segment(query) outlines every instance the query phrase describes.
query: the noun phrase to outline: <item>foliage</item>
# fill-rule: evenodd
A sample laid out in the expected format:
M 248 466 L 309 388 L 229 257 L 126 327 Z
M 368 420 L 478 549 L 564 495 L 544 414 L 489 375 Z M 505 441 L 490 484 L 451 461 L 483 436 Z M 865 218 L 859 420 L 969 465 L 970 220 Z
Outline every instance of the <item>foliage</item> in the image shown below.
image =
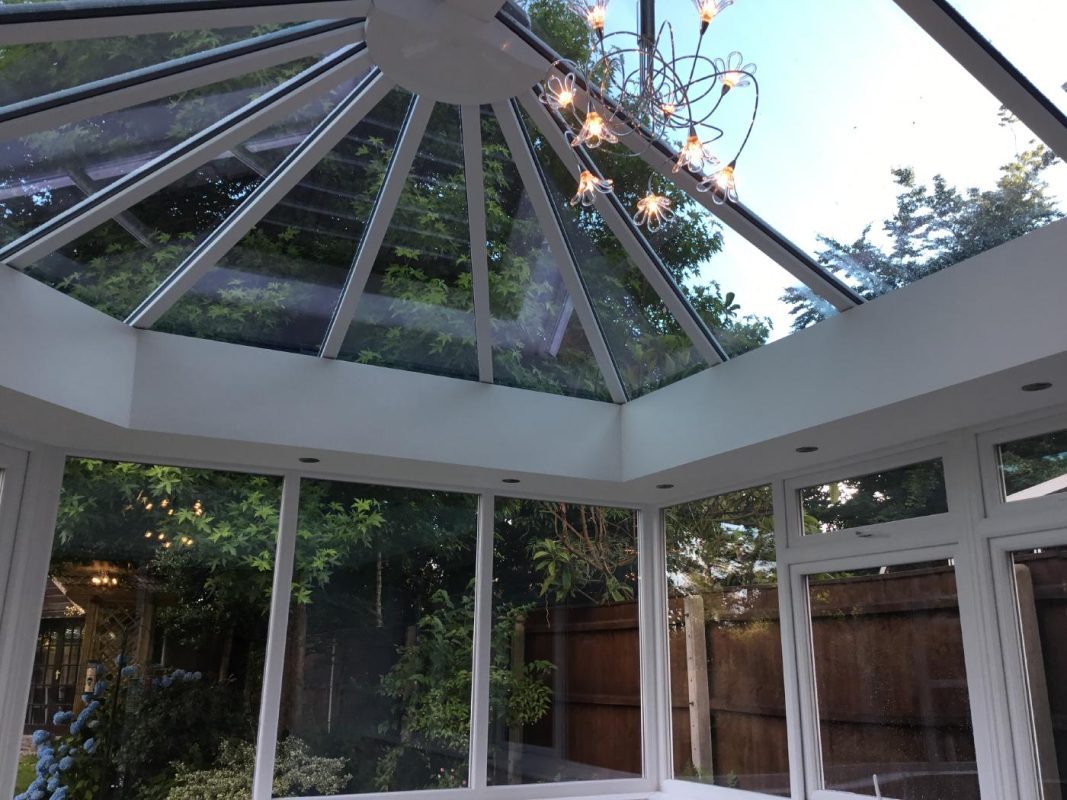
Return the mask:
M 770 486 L 750 488 L 675 506 L 665 510 L 667 569 L 671 582 L 677 589 L 686 593 L 704 593 L 727 587 L 749 586 L 776 582 L 773 506 Z
M 1042 144 L 1034 144 L 1000 169 L 1001 175 L 993 188 L 984 190 L 974 187 L 963 190 L 949 186 L 942 176 L 936 175 L 929 186 L 918 183 L 913 169 L 903 168 L 892 170 L 893 179 L 900 188 L 896 201 L 896 214 L 881 225 L 888 244 L 882 245 L 871 239 L 869 224 L 855 242 L 848 244 L 829 237 L 819 237 L 824 248 L 818 253 L 819 262 L 854 286 L 862 296 L 869 300 L 1037 229 L 1062 216 L 1043 178 L 1043 172 L 1056 161 L 1055 155 Z M 791 305 L 795 329 L 802 329 L 824 318 L 822 306 L 806 288 L 789 288 L 782 299 Z
M 252 783 L 256 750 L 252 744 L 239 740 L 230 740 L 222 744 L 217 763 L 208 769 L 194 769 L 184 764 L 177 766 L 174 782 L 164 800 L 247 800 Z M 272 797 L 283 797 L 337 794 L 341 792 L 350 776 L 345 773 L 344 759 L 315 756 L 304 742 L 292 737 L 278 741 Z
M 1000 449 L 1000 466 L 1004 482 L 1005 494 L 1009 496 L 1015 493 L 1067 474 L 1067 431 L 1058 431 L 1002 445 Z

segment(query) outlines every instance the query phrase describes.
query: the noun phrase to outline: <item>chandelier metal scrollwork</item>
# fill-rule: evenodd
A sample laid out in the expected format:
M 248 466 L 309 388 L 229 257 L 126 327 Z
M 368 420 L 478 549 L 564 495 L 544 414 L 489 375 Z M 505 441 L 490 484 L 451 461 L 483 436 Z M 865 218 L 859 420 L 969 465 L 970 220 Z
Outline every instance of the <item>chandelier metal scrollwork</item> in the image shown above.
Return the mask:
M 647 146 L 658 139 L 677 145 L 678 155 L 673 172 L 687 171 L 698 179 L 697 190 L 710 193 L 715 203 L 737 202 L 736 165 L 751 135 L 759 105 L 759 89 L 754 66 L 735 51 L 722 59 L 703 54 L 708 26 L 735 0 L 693 0 L 696 12 L 692 25 L 700 27 L 693 52 L 678 54 L 672 23 L 664 21 L 654 40 L 639 33 L 624 31 L 605 33 L 609 0 L 567 0 L 569 8 L 584 19 L 595 36 L 595 47 L 592 62 L 586 70 L 569 60 L 554 63 L 542 83 L 540 100 L 562 118 L 570 147 L 594 149 L 619 142 L 622 137 L 636 134 L 636 125 L 651 133 Z M 717 124 L 737 90 L 751 88 L 751 113 L 741 144 L 729 158 L 719 159 L 715 145 L 725 137 L 725 129 Z M 633 222 L 654 232 L 670 221 L 673 214 L 669 197 L 656 190 L 651 177 L 645 194 L 638 200 Z M 572 205 L 592 206 L 597 195 L 614 191 L 614 181 L 582 167 Z

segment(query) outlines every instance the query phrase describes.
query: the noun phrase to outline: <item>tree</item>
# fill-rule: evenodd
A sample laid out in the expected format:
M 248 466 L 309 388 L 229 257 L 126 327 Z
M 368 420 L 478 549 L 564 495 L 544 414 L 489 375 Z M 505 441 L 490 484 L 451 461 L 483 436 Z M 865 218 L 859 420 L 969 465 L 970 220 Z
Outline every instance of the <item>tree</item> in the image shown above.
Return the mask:
M 970 188 L 963 191 L 948 185 L 942 176 L 936 175 L 929 186 L 918 183 L 913 169 L 902 168 L 891 171 L 899 188 L 894 216 L 881 224 L 888 243 L 884 245 L 872 241 L 870 224 L 851 245 L 823 235 L 818 238 L 824 248 L 817 254 L 819 262 L 854 287 L 864 297 L 869 300 L 1037 229 L 1062 216 L 1056 200 L 1049 193 L 1043 174 L 1057 159 L 1044 145 L 1034 144 L 1000 169 L 1001 175 L 992 189 Z M 808 288 L 788 288 L 782 299 L 790 305 L 796 331 L 825 318 L 824 306 Z

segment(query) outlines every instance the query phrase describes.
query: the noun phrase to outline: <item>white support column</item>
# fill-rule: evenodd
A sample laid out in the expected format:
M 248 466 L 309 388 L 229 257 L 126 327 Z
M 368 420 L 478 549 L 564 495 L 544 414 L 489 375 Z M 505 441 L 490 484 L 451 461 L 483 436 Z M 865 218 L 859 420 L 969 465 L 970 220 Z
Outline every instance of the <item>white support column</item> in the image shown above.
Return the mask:
M 621 404 L 627 401 L 625 390 L 588 294 L 582 281 L 572 252 L 533 155 L 519 126 L 519 120 L 512 107 L 506 104 L 496 104 L 493 108 L 521 179 L 555 260 L 582 327 L 613 402 Z
M 8 107 L 0 115 L 0 140 L 10 140 L 166 97 L 173 94 L 224 81 L 301 58 L 317 56 L 363 40 L 364 25 L 359 21 L 341 25 L 334 23 L 315 23 L 238 42 L 50 94 Z
M 478 791 L 487 787 L 490 679 L 492 622 L 495 497 L 489 493 L 479 496 L 477 545 L 475 573 L 476 578 L 474 620 L 471 713 L 471 726 L 468 780 L 469 787 Z
M 265 654 L 253 781 L 252 800 L 271 800 L 282 688 L 284 677 L 286 642 L 295 554 L 300 494 L 300 478 L 298 473 L 286 473 L 283 483 L 268 628 L 268 636 Z
M 378 255 L 421 142 L 435 103 L 431 98 L 416 96 L 401 131 L 370 218 L 367 224 L 320 353 L 322 358 L 337 358 Z
M 4 605 L 7 597 L 6 586 L 11 574 L 18 571 L 14 565 L 13 555 L 18 527 L 18 516 L 23 491 L 28 455 L 25 451 L 0 446 L 0 619 L 2 619 Z
M 482 156 L 481 117 L 479 106 L 466 106 L 461 107 L 466 190 L 470 237 L 473 292 L 477 353 L 480 382 L 493 383 L 492 337 L 487 247 L 484 176 Z
M 642 722 L 643 774 L 658 791 L 673 774 L 672 717 L 667 616 L 667 597 L 665 547 L 665 529 L 662 509 L 655 506 L 645 506 L 638 513 L 638 596 Z
M 394 85 L 377 71 L 373 75 L 356 88 L 339 104 L 326 117 L 230 215 L 222 225 L 215 229 L 125 321 L 134 327 L 149 328 L 177 302 L 279 202 L 390 92 Z
M 802 657 L 810 664 L 809 636 L 805 634 L 802 642 L 796 637 L 800 623 L 796 609 L 798 596 L 793 587 L 794 579 L 789 565 L 788 542 L 790 538 L 788 528 L 792 516 L 788 511 L 788 504 L 792 500 L 785 490 L 785 481 L 776 480 L 772 483 L 775 535 L 780 630 L 781 634 L 791 797 L 805 798 L 808 757 L 804 745 L 805 721 L 803 717 L 801 696 L 808 687 L 802 686 L 801 680 L 807 680 L 811 673 L 810 669 L 800 669 Z M 804 618 L 804 631 L 809 631 Z
M 666 308 L 678 323 L 702 358 L 710 365 L 721 363 L 728 358 L 710 330 L 688 302 L 650 246 L 614 195 L 594 193 L 594 204 L 601 216 Z M 577 182 L 581 170 L 575 160 L 576 151 L 568 145 L 549 111 L 533 92 L 518 99 L 546 140 Z M 584 165 L 594 173 L 596 169 L 591 161 Z
M 65 460 L 63 451 L 43 447 L 31 451 L 28 461 L 3 609 L 0 619 L 0 797 L 12 797 L 15 784 L 19 746 L 26 709 L 35 652 L 35 644 L 46 586 Z
M 107 186 L 6 246 L 0 249 L 0 262 L 22 269 L 53 252 L 271 125 L 283 120 L 315 97 L 326 92 L 345 80 L 359 77 L 367 68 L 366 47 L 360 43 L 337 52 L 252 101 L 203 131 L 181 142 L 127 175 Z

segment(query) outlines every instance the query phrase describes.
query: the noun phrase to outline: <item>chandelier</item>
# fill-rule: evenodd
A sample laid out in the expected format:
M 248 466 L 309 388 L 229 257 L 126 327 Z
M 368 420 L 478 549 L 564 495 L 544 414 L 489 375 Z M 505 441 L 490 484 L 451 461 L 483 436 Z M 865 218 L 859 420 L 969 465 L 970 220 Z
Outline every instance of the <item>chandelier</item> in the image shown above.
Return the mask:
M 673 26 L 665 21 L 654 39 L 639 33 L 624 31 L 605 33 L 609 0 L 566 0 L 570 9 L 585 20 L 594 36 L 594 53 L 586 70 L 568 59 L 555 62 L 542 82 L 540 100 L 556 114 L 570 147 L 594 149 L 619 142 L 621 137 L 635 134 L 639 125 L 652 134 L 645 144 L 650 147 L 657 139 L 677 144 L 678 155 L 673 172 L 685 171 L 698 179 L 697 190 L 710 193 L 715 203 L 737 202 L 736 164 L 752 132 L 758 107 L 758 86 L 754 66 L 735 51 L 724 58 L 715 58 L 703 53 L 708 26 L 735 0 L 694 0 L 693 30 L 697 31 L 695 48 L 678 54 Z M 725 129 L 717 124 L 741 89 L 752 88 L 749 122 L 739 147 L 729 158 L 720 159 L 715 145 L 725 137 Z M 671 199 L 656 190 L 651 177 L 644 195 L 639 199 L 632 219 L 653 233 L 672 219 Z M 597 195 L 613 192 L 614 180 L 581 168 L 572 205 L 592 206 Z

